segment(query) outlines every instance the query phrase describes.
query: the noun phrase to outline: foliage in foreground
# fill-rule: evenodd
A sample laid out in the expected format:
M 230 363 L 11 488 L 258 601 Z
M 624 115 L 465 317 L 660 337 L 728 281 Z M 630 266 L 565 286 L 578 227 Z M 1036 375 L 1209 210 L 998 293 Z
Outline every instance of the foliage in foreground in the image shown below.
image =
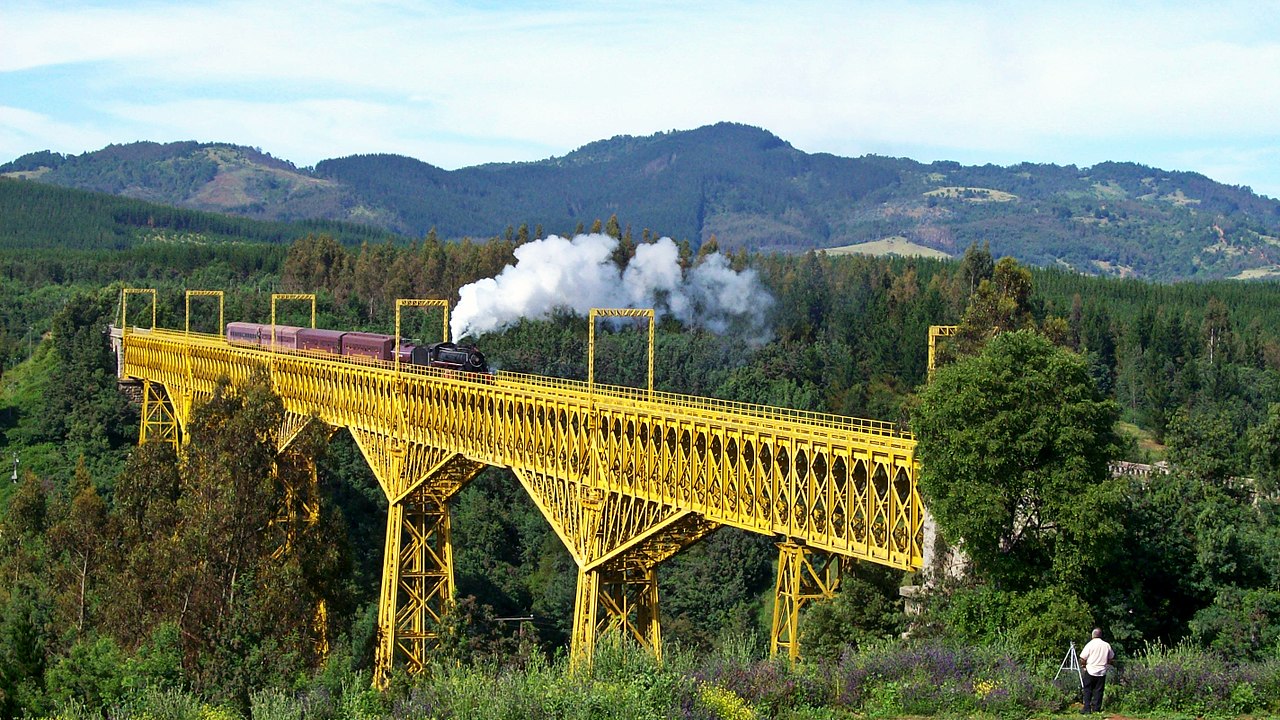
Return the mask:
M 937 716 L 1033 717 L 1074 710 L 1079 705 L 1074 677 L 1054 683 L 1055 666 L 1022 664 L 1009 649 L 907 641 L 873 645 L 835 659 L 797 666 L 734 651 L 743 644 L 726 643 L 722 652 L 700 657 L 675 649 L 661 667 L 636 647 L 602 644 L 594 671 L 574 673 L 563 656 L 551 662 L 536 652 L 503 666 L 438 664 L 416 678 L 398 677 L 386 693 L 369 689 L 368 675 L 332 667 L 292 688 L 270 688 L 254 692 L 246 709 L 210 704 L 195 695 L 166 684 L 147 684 L 101 705 L 66 699 L 52 717 L 71 719 L 144 717 L 272 720 L 288 718 L 345 719 L 402 718 L 720 718 L 724 719 Z M 1135 714 L 1218 716 L 1273 713 L 1280 709 L 1280 662 L 1275 660 L 1237 665 L 1225 663 L 1219 657 L 1184 646 L 1170 650 L 1154 649 L 1129 660 L 1108 682 L 1107 711 Z

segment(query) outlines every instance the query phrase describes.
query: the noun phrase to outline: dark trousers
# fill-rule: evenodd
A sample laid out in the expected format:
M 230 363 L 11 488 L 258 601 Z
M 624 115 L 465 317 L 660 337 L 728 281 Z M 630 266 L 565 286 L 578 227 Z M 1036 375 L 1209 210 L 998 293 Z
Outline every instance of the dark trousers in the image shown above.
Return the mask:
M 1082 675 L 1083 689 L 1083 712 L 1101 712 L 1102 702 L 1106 679 L 1106 675 L 1096 676 L 1084 671 Z

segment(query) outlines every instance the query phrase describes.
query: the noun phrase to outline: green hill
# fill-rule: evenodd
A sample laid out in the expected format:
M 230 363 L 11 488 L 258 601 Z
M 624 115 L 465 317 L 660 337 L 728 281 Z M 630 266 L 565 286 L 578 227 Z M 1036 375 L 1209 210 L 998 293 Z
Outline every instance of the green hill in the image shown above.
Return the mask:
M 1064 267 L 1091 274 L 1170 280 L 1266 276 L 1280 269 L 1280 201 L 1258 196 L 1246 187 L 1222 185 L 1202 175 L 1112 161 L 1085 168 L 1053 165 L 975 166 L 875 156 L 849 158 L 803 152 L 763 129 L 723 122 L 701 128 L 642 137 L 620 136 L 591 143 L 565 155 L 536 162 L 491 164 L 448 171 L 414 159 L 392 155 L 362 155 L 321 161 L 313 169 L 299 168 L 256 149 L 224 144 L 185 143 L 117 145 L 75 157 L 35 152 L 0 167 L 0 174 L 191 208 L 271 220 L 318 219 L 360 223 L 418 237 L 435 227 L 443 238 L 486 237 L 523 224 L 532 232 L 567 234 L 616 213 L 639 235 L 643 228 L 698 244 L 715 234 L 721 247 L 790 252 L 872 243 L 894 237 L 956 257 L 973 242 L 989 242 L 992 252 L 1036 265 Z
M 305 220 L 293 222 L 266 222 L 220 213 L 197 211 L 106 194 L 0 177 L 0 250 L 121 250 L 148 244 L 200 244 L 234 242 L 286 244 L 310 233 L 325 233 L 351 245 L 368 240 L 383 240 L 393 237 L 389 232 L 372 227 L 322 220 Z

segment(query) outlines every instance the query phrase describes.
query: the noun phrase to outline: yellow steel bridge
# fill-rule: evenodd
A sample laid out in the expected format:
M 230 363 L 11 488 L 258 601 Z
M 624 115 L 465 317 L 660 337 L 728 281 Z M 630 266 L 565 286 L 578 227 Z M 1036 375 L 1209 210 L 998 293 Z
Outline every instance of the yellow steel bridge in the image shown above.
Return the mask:
M 287 411 L 279 442 L 282 451 L 312 418 L 352 434 L 389 501 L 379 617 L 376 681 L 384 683 L 393 664 L 403 663 L 411 673 L 423 668 L 436 636 L 436 624 L 455 594 L 448 502 L 488 464 L 511 469 L 578 564 L 578 578 L 571 655 L 576 662 L 589 662 L 599 633 L 622 630 L 653 652 L 661 653 L 657 565 L 723 525 L 778 537 L 779 558 L 772 638 L 773 651 L 799 656 L 798 613 L 807 602 L 834 594 L 844 561 L 857 558 L 908 570 L 922 566 L 922 507 L 918 492 L 914 439 L 889 423 L 513 373 L 475 376 L 311 354 L 281 353 L 231 345 L 220 335 L 155 328 L 155 291 L 125 291 L 152 295 L 151 327 L 130 327 L 125 309 L 116 337 L 120 376 L 143 384 L 142 440 L 183 441 L 193 406 L 211 395 L 220 377 L 240 385 L 258 368 L 265 368 Z M 438 304 L 443 301 L 399 301 L 406 305 Z M 191 296 L 218 291 L 188 291 L 188 328 Z

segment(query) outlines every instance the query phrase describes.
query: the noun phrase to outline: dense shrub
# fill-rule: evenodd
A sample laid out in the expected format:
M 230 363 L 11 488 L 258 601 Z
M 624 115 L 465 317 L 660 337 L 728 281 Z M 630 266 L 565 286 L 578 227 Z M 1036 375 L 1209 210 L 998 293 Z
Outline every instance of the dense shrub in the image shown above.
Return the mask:
M 1173 712 L 1200 715 L 1228 715 L 1272 713 L 1280 709 L 1280 662 L 1273 660 L 1256 663 L 1230 663 L 1214 652 L 1183 644 L 1171 649 L 1151 647 L 1128 663 L 1108 685 L 1107 707 L 1127 712 Z
M 78 698 L 66 698 L 56 710 L 59 718 L 188 718 L 204 720 L 342 720 L 430 718 L 467 720 L 545 718 L 728 720 L 926 716 L 1040 717 L 1078 707 L 1079 698 L 1073 681 L 1056 688 L 1049 670 L 1025 666 L 1010 648 L 997 645 L 979 647 L 931 642 L 886 642 L 850 650 L 837 659 L 791 665 L 783 661 L 752 658 L 748 653 L 728 652 L 698 658 L 674 647 L 661 665 L 640 649 L 618 642 L 602 642 L 592 670 L 573 670 L 563 655 L 551 661 L 538 654 L 523 666 L 437 664 L 415 677 L 399 675 L 385 693 L 370 688 L 367 674 L 331 670 L 296 688 L 275 688 L 255 692 L 245 713 L 181 690 L 149 686 L 95 708 Z M 1130 659 L 1108 682 L 1105 704 L 1108 711 L 1139 715 L 1217 716 L 1262 715 L 1280 712 L 1280 660 L 1236 665 L 1186 645 L 1170 649 L 1154 648 Z

